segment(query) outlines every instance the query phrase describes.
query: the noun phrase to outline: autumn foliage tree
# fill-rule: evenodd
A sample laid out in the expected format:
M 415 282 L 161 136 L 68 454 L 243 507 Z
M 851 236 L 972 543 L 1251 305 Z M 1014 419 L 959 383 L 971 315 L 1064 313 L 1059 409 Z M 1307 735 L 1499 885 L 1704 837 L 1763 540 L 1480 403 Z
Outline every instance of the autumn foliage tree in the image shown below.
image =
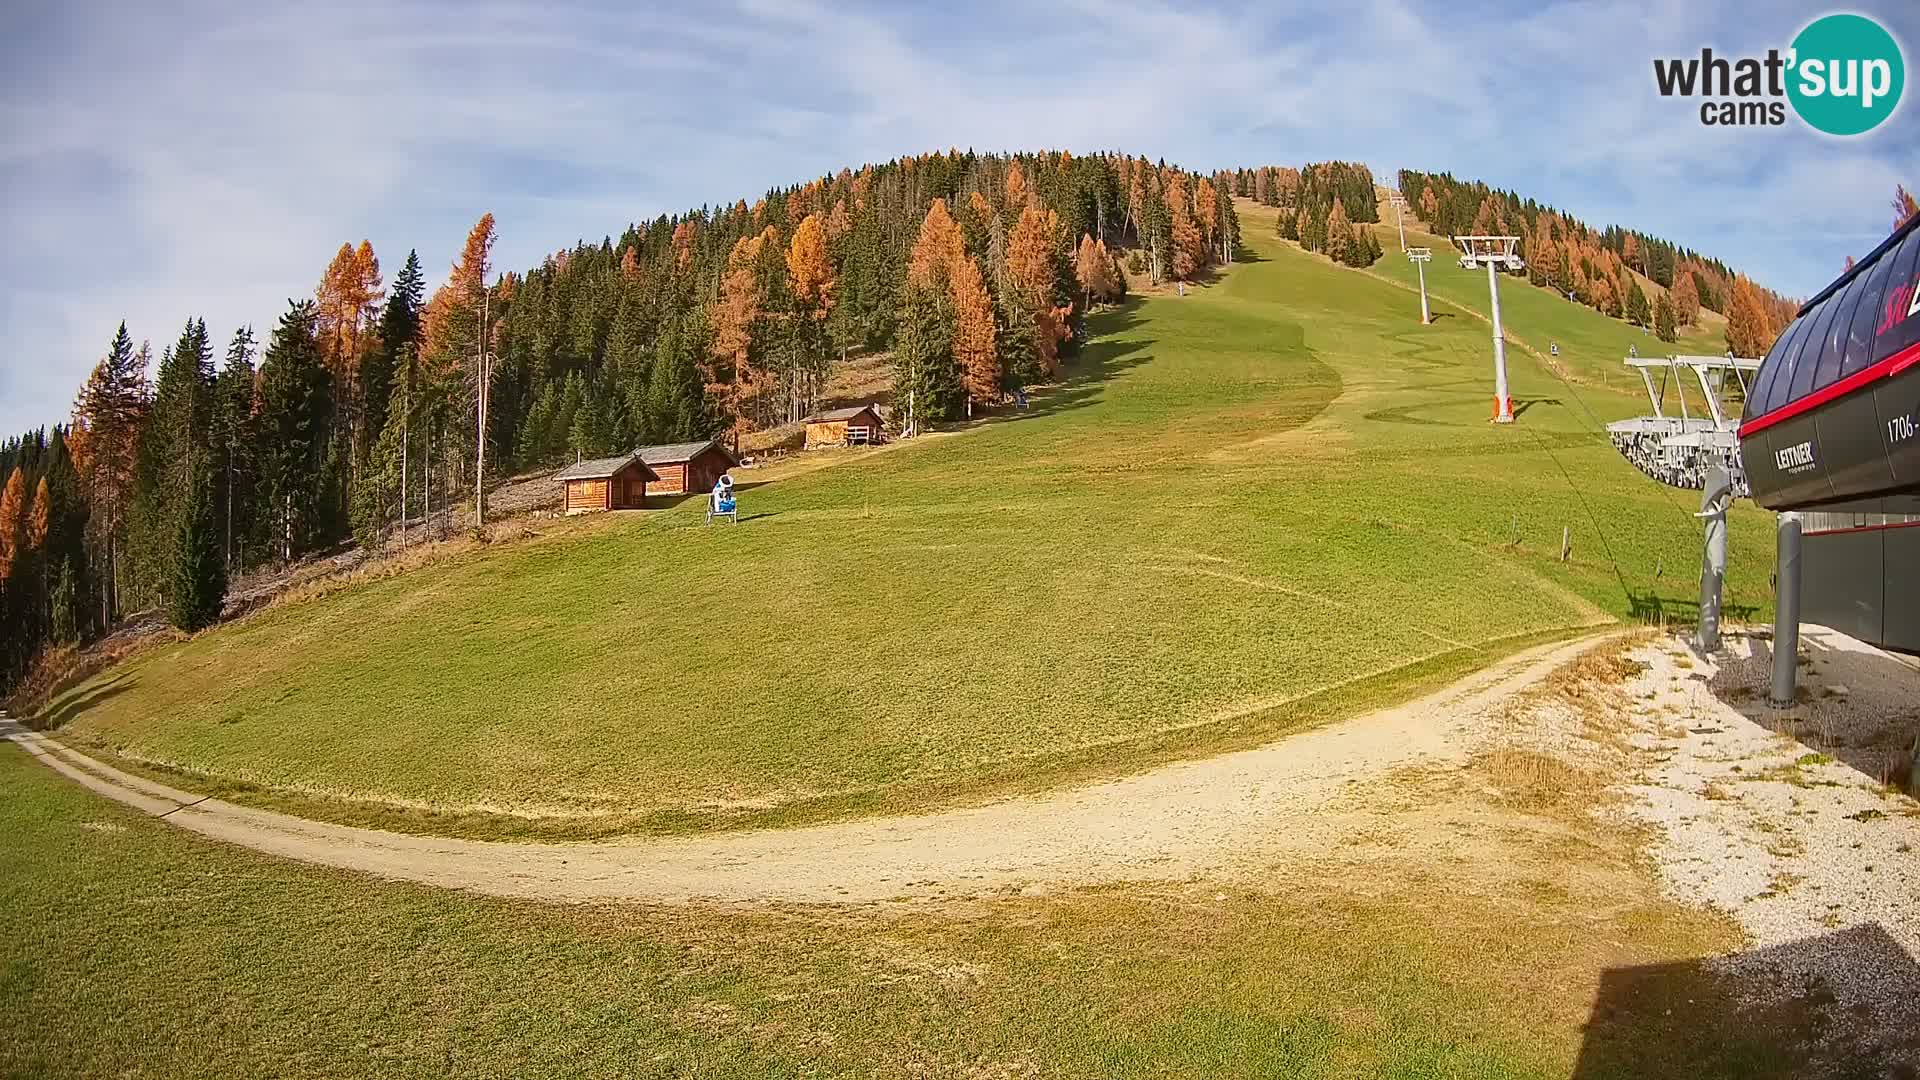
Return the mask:
M 1676 281 L 1670 293 L 1674 310 L 1674 316 L 1678 326 L 1692 326 L 1696 324 L 1701 304 L 1698 290 L 1692 275 L 1681 275 Z
M 1194 218 L 1191 195 L 1184 174 L 1174 171 L 1166 182 L 1164 190 L 1170 225 L 1172 266 L 1174 277 L 1182 281 L 1190 280 L 1206 265 L 1209 246 Z
M 1774 325 L 1764 299 L 1755 285 L 1744 275 L 1739 275 L 1734 279 L 1727 317 L 1725 339 L 1729 348 L 1739 357 L 1763 357 L 1771 347 L 1779 329 Z
M 28 498 L 25 471 L 15 467 L 10 472 L 3 490 L 0 490 L 0 584 L 4 584 L 13 576 L 17 566 L 22 562 L 25 554 L 25 528 Z
M 1061 284 L 1058 273 L 1061 238 L 1057 213 L 1050 210 L 1044 212 L 1029 206 L 1022 214 L 1009 238 L 1008 259 L 1011 289 L 1031 320 L 1034 357 L 1040 372 L 1050 379 L 1058 374 L 1060 347 L 1071 335 L 1068 321 L 1071 311 L 1057 302 L 1057 293 Z

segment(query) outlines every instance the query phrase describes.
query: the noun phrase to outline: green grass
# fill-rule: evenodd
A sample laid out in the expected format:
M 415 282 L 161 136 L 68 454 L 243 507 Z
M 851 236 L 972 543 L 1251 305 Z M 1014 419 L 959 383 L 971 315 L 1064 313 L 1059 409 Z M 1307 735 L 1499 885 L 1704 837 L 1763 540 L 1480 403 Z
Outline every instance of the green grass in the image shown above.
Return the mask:
M 1509 336 L 1549 356 L 1551 343 L 1561 346 L 1560 363 L 1581 382 L 1624 391 L 1634 399 L 1633 413 L 1645 411 L 1644 386 L 1621 362 L 1634 347 L 1644 356 L 1679 354 L 1720 355 L 1726 347 L 1721 329 L 1702 326 L 1684 328 L 1676 343 L 1662 343 L 1651 333 L 1565 300 L 1555 291 L 1530 284 L 1523 277 L 1501 275 L 1500 286 L 1503 328 Z M 1457 265 L 1458 251 L 1448 238 L 1410 227 L 1406 235 L 1409 246 L 1429 246 L 1434 256 L 1425 269 L 1428 289 L 1431 309 L 1450 318 L 1461 318 L 1456 309 L 1463 307 L 1485 319 L 1490 309 L 1485 270 L 1466 271 Z M 1399 250 L 1397 233 L 1389 226 L 1376 226 L 1376 234 L 1386 254 L 1371 270 L 1417 291 L 1417 271 Z M 1417 294 L 1408 298 L 1418 314 Z M 1482 333 L 1490 338 L 1490 324 L 1482 324 Z M 1521 357 L 1509 356 L 1510 364 L 1525 360 Z M 1677 410 L 1677 399 L 1666 404 Z M 1691 409 L 1701 404 L 1690 398 Z
M 1648 900 L 1645 885 L 1595 875 L 1593 849 L 1582 849 L 1583 872 L 1526 900 L 1452 888 L 1398 862 L 1380 881 L 1264 874 L 1253 884 L 1116 889 L 935 907 L 810 910 L 548 906 L 389 883 L 252 855 L 111 804 L 0 744 L 0 1002 L 9 1036 L 0 1040 L 0 1077 L 142 1077 L 1191 1076 L 1550 1078 L 1690 1077 L 1801 1076 L 1809 1015 L 1748 1017 L 1693 958 L 1730 942 L 1719 923 Z
M 1605 613 L 1625 620 L 1690 612 L 1698 555 L 1692 496 L 1659 488 L 1617 457 L 1572 393 L 1523 352 L 1511 357 L 1520 424 L 1493 428 L 1486 325 L 1461 316 L 1422 328 L 1405 291 L 1270 240 L 1270 225 L 1249 215 L 1250 261 L 1186 297 L 1151 298 L 1093 318 L 1093 340 L 1068 383 L 1037 398 L 1032 412 L 745 491 L 740 527 L 705 529 L 695 507 L 461 559 L 281 608 L 147 655 L 75 689 L 49 711 L 73 742 L 185 778 L 186 785 L 332 819 L 469 835 L 587 835 L 761 825 L 939 806 L 1217 750 L 1405 697 L 1527 643 L 1563 635 Z M 1515 286 L 1508 319 L 1516 332 L 1578 343 L 1638 333 L 1539 291 Z M 1759 513 L 1733 515 L 1730 610 L 1764 603 L 1771 534 Z M 1580 397 L 1605 420 L 1639 411 L 1632 396 L 1589 386 Z M 1463 299 L 1483 280 L 1436 261 L 1429 281 L 1455 278 Z M 1563 527 L 1571 532 L 1572 560 L 1559 561 Z

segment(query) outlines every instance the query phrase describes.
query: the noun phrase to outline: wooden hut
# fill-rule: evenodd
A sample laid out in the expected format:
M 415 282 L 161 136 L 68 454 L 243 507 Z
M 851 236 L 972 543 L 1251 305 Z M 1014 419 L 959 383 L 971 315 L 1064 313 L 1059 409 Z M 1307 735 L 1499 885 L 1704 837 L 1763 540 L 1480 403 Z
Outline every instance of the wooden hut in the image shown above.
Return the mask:
M 560 471 L 555 477 L 565 486 L 564 510 L 568 514 L 610 510 L 637 509 L 643 506 L 650 474 L 638 453 L 615 457 L 580 461 Z
M 885 420 L 875 403 L 832 410 L 807 418 L 804 445 L 809 448 L 855 444 L 872 444 L 881 441 Z
M 667 495 L 704 492 L 711 489 L 721 475 L 738 464 L 735 458 L 714 439 L 697 442 L 640 447 L 636 456 L 649 472 L 649 489 L 652 494 Z

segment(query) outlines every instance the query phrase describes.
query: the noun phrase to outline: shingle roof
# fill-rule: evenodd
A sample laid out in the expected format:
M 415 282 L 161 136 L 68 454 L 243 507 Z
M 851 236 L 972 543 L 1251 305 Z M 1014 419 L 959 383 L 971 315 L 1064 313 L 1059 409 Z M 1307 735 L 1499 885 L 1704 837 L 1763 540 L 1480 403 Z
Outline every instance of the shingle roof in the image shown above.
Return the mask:
M 831 422 L 851 419 L 861 413 L 872 410 L 878 415 L 878 409 L 872 405 L 860 405 L 826 411 L 808 419 L 812 422 Z
M 732 455 L 726 453 L 725 447 L 719 447 L 713 439 L 694 442 L 668 444 L 640 447 L 635 453 L 647 466 L 673 464 L 689 460 L 710 447 L 717 447 L 732 461 Z
M 598 479 L 610 477 L 634 461 L 637 455 L 629 454 L 622 456 L 582 460 L 563 469 L 555 475 L 554 479 L 558 481 L 585 479 Z

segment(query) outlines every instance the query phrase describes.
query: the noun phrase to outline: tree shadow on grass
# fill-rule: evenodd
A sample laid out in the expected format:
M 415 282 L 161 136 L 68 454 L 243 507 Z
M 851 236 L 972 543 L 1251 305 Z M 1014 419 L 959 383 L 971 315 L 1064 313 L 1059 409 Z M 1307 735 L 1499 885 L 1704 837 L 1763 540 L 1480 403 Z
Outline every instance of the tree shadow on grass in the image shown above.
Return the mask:
M 1661 626 L 1677 625 L 1688 626 L 1698 625 L 1699 607 L 1697 598 L 1677 597 L 1663 597 L 1651 587 L 1644 592 L 1627 591 L 1630 617 L 1643 624 Z M 1758 615 L 1759 605 L 1739 603 L 1723 598 L 1721 611 L 1723 620 L 1733 622 L 1747 621 Z
M 1920 965 L 1877 923 L 1863 923 L 1846 929 L 1722 958 L 1611 968 L 1602 972 L 1571 1080 L 1652 1080 L 1707 1077 L 1780 1078 L 1815 1076 L 1916 1079 L 1920 1032 L 1912 1023 L 1920 990 Z M 1879 997 L 1905 1016 L 1882 1015 L 1870 1006 L 1841 1006 L 1827 978 L 1889 981 L 1890 996 Z
M 82 693 L 73 694 L 59 701 L 56 705 L 32 720 L 31 725 L 41 730 L 51 731 L 60 729 L 94 706 L 133 689 L 134 681 L 130 673 L 124 670 Z
M 1118 335 L 1140 324 L 1140 298 L 1134 296 L 1120 306 L 1095 313 L 1088 321 L 1088 332 L 1096 338 L 1064 362 L 1061 382 L 1032 389 L 1027 409 L 1006 403 L 976 416 L 970 425 L 963 422 L 955 427 L 990 426 L 1059 414 L 1092 405 L 1102 397 L 1106 384 L 1118 375 L 1152 360 L 1153 339 L 1116 339 Z
M 1513 402 L 1513 413 L 1517 419 L 1537 405 L 1563 406 L 1562 400 L 1557 398 L 1521 399 L 1515 398 Z

